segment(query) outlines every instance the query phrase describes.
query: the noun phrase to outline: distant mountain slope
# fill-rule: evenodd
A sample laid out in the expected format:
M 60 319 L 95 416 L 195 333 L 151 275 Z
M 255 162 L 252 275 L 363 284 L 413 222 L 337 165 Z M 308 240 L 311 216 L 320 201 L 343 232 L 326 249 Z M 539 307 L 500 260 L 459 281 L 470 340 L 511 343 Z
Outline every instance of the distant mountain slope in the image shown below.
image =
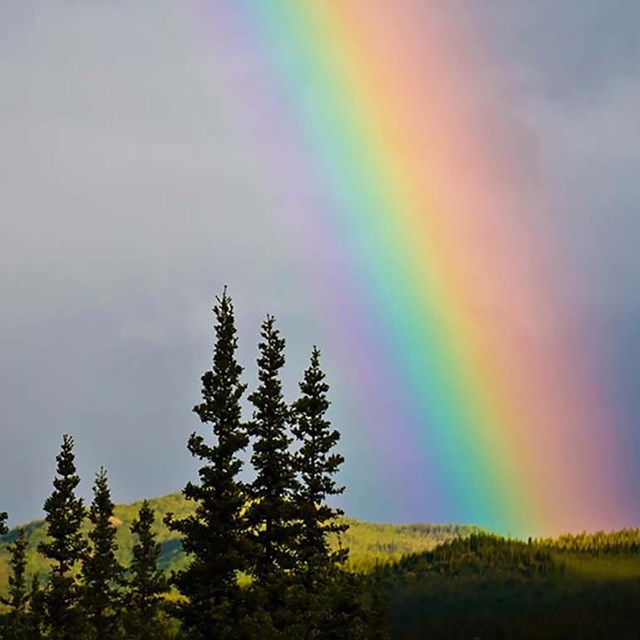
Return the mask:
M 384 563 L 398 559 L 405 554 L 430 550 L 439 543 L 479 531 L 475 527 L 456 525 L 433 525 L 423 524 L 401 525 L 368 523 L 346 518 L 351 528 L 343 538 L 343 545 L 351 550 L 350 564 L 355 570 L 366 571 L 374 567 L 376 563 Z M 180 518 L 193 512 L 193 506 L 178 493 L 148 500 L 156 514 L 156 532 L 162 547 L 161 564 L 168 571 L 184 566 L 185 558 L 178 539 L 163 523 L 164 516 L 170 511 Z M 141 502 L 117 506 L 114 513 L 118 530 L 117 538 L 119 559 L 127 565 L 133 543 L 130 527 L 132 521 L 137 515 Z M 24 526 L 29 539 L 28 562 L 28 572 L 45 574 L 48 570 L 46 562 L 34 549 L 45 536 L 45 522 L 40 520 Z M 9 557 L 7 545 L 16 535 L 15 529 L 0 541 L 0 593 L 6 589 Z

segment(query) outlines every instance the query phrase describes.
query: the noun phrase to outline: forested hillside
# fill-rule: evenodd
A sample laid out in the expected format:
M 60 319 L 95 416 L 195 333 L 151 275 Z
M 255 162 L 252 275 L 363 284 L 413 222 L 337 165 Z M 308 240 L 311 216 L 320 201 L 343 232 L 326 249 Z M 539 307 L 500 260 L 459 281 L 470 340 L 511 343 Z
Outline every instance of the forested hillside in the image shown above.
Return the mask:
M 516 541 L 490 535 L 473 535 L 464 539 L 454 539 L 430 551 L 410 555 L 383 569 L 381 580 L 390 601 L 392 638 L 406 640 L 437 638 L 441 640 L 466 640 L 473 637 L 488 640 L 552 640 L 563 638 L 578 640 L 637 640 L 640 627 L 637 604 L 640 599 L 640 529 L 630 529 L 617 532 L 571 535 L 546 540 Z
M 509 639 L 520 640 L 569 637 L 579 639 L 636 638 L 639 627 L 635 606 L 640 597 L 640 529 L 561 536 L 553 539 L 521 541 L 483 533 L 473 527 L 450 525 L 407 525 L 375 524 L 346 519 L 351 526 L 343 541 L 351 548 L 351 564 L 357 570 L 373 576 L 378 566 L 376 581 L 388 597 L 393 639 L 416 640 L 426 636 L 454 640 L 473 637 L 497 640 Z M 184 556 L 179 543 L 161 520 L 169 511 L 182 517 L 192 512 L 192 507 L 179 493 L 149 500 L 157 516 L 154 528 L 158 539 L 162 544 L 161 565 L 168 571 L 184 566 Z M 125 565 L 129 562 L 133 540 L 129 528 L 142 503 L 117 505 L 114 518 L 117 528 L 118 556 Z M 35 551 L 36 544 L 44 539 L 44 522 L 36 521 L 25 527 L 29 540 L 28 571 L 46 574 L 46 567 Z M 16 534 L 15 529 L 0 542 L 0 562 L 3 592 L 6 588 L 9 555 L 6 547 Z
M 478 529 L 470 526 L 417 524 L 401 525 L 367 523 L 346 517 L 350 528 L 343 536 L 343 545 L 350 549 L 349 565 L 356 571 L 370 571 L 376 564 L 393 562 L 406 555 L 433 549 L 436 545 L 454 538 L 467 536 Z M 179 493 L 148 500 L 150 505 L 156 513 L 154 528 L 158 541 L 163 545 L 159 563 L 167 572 L 184 566 L 184 556 L 177 536 L 168 529 L 163 520 L 167 513 L 173 512 L 176 517 L 182 517 L 193 513 L 193 505 Z M 137 516 L 142 502 L 116 505 L 113 521 L 117 528 L 118 559 L 126 566 L 129 561 L 134 540 L 129 526 Z M 24 528 L 29 541 L 27 553 L 27 570 L 29 574 L 40 573 L 44 576 L 48 570 L 46 562 L 35 550 L 38 543 L 44 539 L 46 529 L 43 519 L 27 524 Z M 0 543 L 0 594 L 6 590 L 10 554 L 7 545 L 17 536 L 17 530 L 13 530 Z M 89 526 L 87 522 L 84 528 L 86 533 Z

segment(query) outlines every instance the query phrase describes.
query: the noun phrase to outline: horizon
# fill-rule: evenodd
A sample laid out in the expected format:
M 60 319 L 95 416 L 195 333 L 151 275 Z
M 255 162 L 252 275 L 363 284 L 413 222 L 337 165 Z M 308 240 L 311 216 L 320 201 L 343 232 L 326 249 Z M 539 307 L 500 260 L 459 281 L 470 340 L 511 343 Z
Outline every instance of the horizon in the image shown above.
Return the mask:
M 534 540 L 557 539 L 567 535 L 594 534 L 602 533 L 609 534 L 624 530 L 570 531 L 560 532 L 551 536 L 530 536 L 525 533 L 519 535 L 508 532 L 497 532 L 479 526 L 471 522 L 437 522 L 415 521 L 391 521 L 387 520 L 377 521 L 371 521 L 353 517 L 348 513 L 344 513 L 344 518 L 364 525 L 401 527 L 441 527 L 445 528 L 454 527 L 475 529 L 483 533 L 498 536 L 508 540 L 515 540 L 526 541 L 529 537 Z M 180 490 L 163 495 L 142 497 L 130 502 L 121 502 L 114 497 L 115 510 L 128 507 L 147 501 L 151 504 L 156 501 L 161 501 L 170 497 L 179 496 L 186 501 Z M 37 517 L 20 523 L 8 522 L 9 536 L 14 532 L 22 528 L 41 523 L 44 525 L 44 517 Z M 640 526 L 625 528 L 629 530 L 640 530 Z M 82 491 L 77 493 L 81 495 Z

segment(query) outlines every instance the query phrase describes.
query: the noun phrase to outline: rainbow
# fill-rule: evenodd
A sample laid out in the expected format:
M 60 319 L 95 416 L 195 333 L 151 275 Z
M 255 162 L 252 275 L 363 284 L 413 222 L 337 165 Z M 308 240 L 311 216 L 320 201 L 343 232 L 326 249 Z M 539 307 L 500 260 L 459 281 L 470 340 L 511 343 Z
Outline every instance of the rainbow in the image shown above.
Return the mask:
M 626 525 L 626 493 L 616 470 L 617 452 L 608 431 L 614 416 L 596 373 L 589 329 L 568 284 L 576 276 L 562 248 L 552 244 L 553 213 L 528 154 L 528 141 L 516 124 L 499 118 L 503 87 L 485 71 L 492 68 L 472 14 L 454 13 L 451 2 L 338 0 L 199 0 L 197 15 L 217 56 L 235 56 L 245 63 L 221 81 L 235 112 L 234 124 L 251 146 L 277 196 L 282 218 L 276 222 L 308 258 L 327 327 L 342 355 L 340 384 L 348 389 L 353 429 L 365 446 L 358 472 L 369 478 L 371 500 L 387 501 L 393 514 L 419 514 L 422 520 L 470 521 L 505 533 L 533 535 Z

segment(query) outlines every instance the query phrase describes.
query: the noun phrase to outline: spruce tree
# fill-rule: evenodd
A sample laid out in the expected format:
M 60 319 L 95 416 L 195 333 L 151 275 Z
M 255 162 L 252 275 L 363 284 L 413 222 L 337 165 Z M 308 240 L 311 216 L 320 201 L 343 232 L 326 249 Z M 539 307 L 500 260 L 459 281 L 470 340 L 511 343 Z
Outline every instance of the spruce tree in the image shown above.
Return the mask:
M 0 512 L 0 536 L 4 536 L 8 533 L 8 529 L 6 525 L 6 521 L 8 518 L 8 514 L 5 512 Z
M 286 620 L 286 603 L 284 599 L 288 583 L 288 577 L 293 567 L 294 514 L 292 498 L 295 487 L 295 473 L 292 454 L 289 449 L 292 439 L 288 433 L 289 411 L 283 397 L 280 372 L 285 363 L 284 352 L 285 341 L 280 337 L 273 316 L 268 316 L 262 326 L 262 341 L 259 345 L 258 371 L 259 387 L 249 397 L 255 409 L 250 431 L 253 438 L 253 453 L 251 459 L 256 475 L 251 487 L 251 503 L 248 509 L 248 518 L 254 532 L 255 543 L 252 566 L 252 573 L 255 580 L 254 591 L 260 599 L 262 607 L 271 617 L 276 629 L 284 629 L 292 622 Z
M 339 545 L 337 550 L 333 550 L 331 545 L 349 526 L 340 519 L 344 512 L 329 505 L 327 499 L 342 493 L 344 488 L 336 484 L 335 476 L 345 459 L 334 450 L 341 436 L 326 417 L 330 404 L 327 397 L 329 386 L 320 365 L 320 351 L 314 346 L 309 365 L 299 386 L 302 396 L 292 404 L 292 431 L 299 445 L 295 458 L 295 469 L 298 475 L 298 484 L 293 498 L 298 526 L 295 544 L 296 563 L 295 572 L 299 585 L 297 607 L 306 610 L 304 637 L 330 637 L 333 632 L 344 631 L 347 613 L 337 614 L 337 610 L 344 609 L 345 594 L 340 592 L 342 587 L 352 589 L 353 585 L 341 576 L 342 565 L 346 561 L 348 550 Z
M 113 523 L 114 505 L 112 501 L 106 472 L 102 467 L 96 477 L 93 489 L 94 498 L 89 510 L 89 517 L 92 527 L 89 533 L 89 551 L 83 560 L 82 575 L 84 583 L 83 598 L 84 613 L 92 628 L 91 635 L 96 640 L 112 639 L 117 635 L 119 618 L 119 588 L 123 575 L 123 569 L 116 558 L 117 546 L 115 540 L 117 530 Z
M 8 581 L 9 586 L 8 590 L 9 598 L 0 598 L 0 601 L 11 608 L 14 613 L 18 616 L 24 615 L 28 599 L 26 580 L 26 549 L 28 545 L 28 540 L 22 527 L 18 533 L 18 535 L 11 544 L 9 548 L 11 555 L 10 565 L 11 571 Z
M 0 601 L 10 608 L 7 623 L 8 638 L 19 640 L 24 638 L 31 637 L 27 614 L 28 594 L 26 580 L 26 550 L 28 543 L 24 529 L 20 529 L 18 535 L 10 545 L 11 558 L 10 563 L 11 571 L 8 581 L 8 598 L 0 597 Z
M 238 476 L 242 467 L 241 453 L 248 445 L 247 431 L 242 419 L 240 402 L 247 386 L 241 382 L 242 368 L 236 360 L 237 341 L 233 305 L 225 289 L 213 309 L 216 320 L 212 370 L 202 376 L 202 403 L 193 408 L 203 423 L 211 426 L 213 443 L 193 432 L 188 442 L 189 452 L 204 462 L 199 471 L 199 483 L 188 483 L 183 490 L 184 496 L 197 504 L 194 515 L 178 520 L 168 517 L 167 523 L 172 530 L 181 533 L 183 548 L 190 560 L 188 567 L 174 575 L 174 582 L 187 601 L 180 605 L 177 612 L 191 638 L 215 638 L 219 640 L 237 637 L 237 627 L 243 616 L 240 605 L 241 591 L 237 582 L 238 573 L 246 568 L 247 543 L 246 524 L 243 514 L 246 498 L 244 487 Z
M 40 585 L 39 574 L 35 573 L 32 577 L 29 598 L 30 609 L 29 616 L 29 626 L 31 635 L 30 640 L 41 640 L 44 636 L 45 612 L 44 592 Z
M 344 460 L 343 456 L 333 450 L 341 437 L 339 431 L 333 428 L 326 416 L 330 403 L 327 397 L 329 386 L 320 367 L 320 351 L 314 346 L 310 360 L 310 365 L 299 385 L 302 396 L 292 405 L 293 421 L 292 431 L 300 445 L 295 460 L 296 471 L 299 475 L 299 484 L 295 494 L 296 514 L 300 521 L 297 560 L 298 568 L 311 574 L 329 568 L 345 561 L 348 553 L 346 549 L 331 551 L 329 535 L 338 535 L 348 530 L 348 525 L 339 519 L 344 512 L 327 504 L 327 499 L 342 493 L 345 488 L 336 484 L 335 476 Z
M 76 640 L 81 637 L 84 626 L 84 616 L 79 604 L 80 590 L 76 580 L 76 570 L 86 551 L 86 542 L 81 532 L 81 528 L 86 512 L 83 500 L 74 494 L 80 480 L 76 473 L 75 458 L 73 452 L 74 441 L 72 437 L 64 434 L 61 450 L 57 458 L 57 477 L 53 480 L 54 490 L 45 502 L 44 507 L 48 538 L 38 545 L 38 549 L 52 564 L 47 587 L 43 595 L 43 621 L 51 640 Z
M 158 564 L 161 547 L 157 542 L 153 529 L 155 518 L 154 513 L 148 502 L 144 500 L 137 517 L 131 524 L 131 532 L 137 539 L 132 549 L 132 560 L 129 568 L 130 576 L 128 583 L 126 624 L 127 628 L 127 638 L 131 640 L 155 640 L 162 637 L 162 624 L 160 617 L 163 594 L 168 590 L 168 583 Z

